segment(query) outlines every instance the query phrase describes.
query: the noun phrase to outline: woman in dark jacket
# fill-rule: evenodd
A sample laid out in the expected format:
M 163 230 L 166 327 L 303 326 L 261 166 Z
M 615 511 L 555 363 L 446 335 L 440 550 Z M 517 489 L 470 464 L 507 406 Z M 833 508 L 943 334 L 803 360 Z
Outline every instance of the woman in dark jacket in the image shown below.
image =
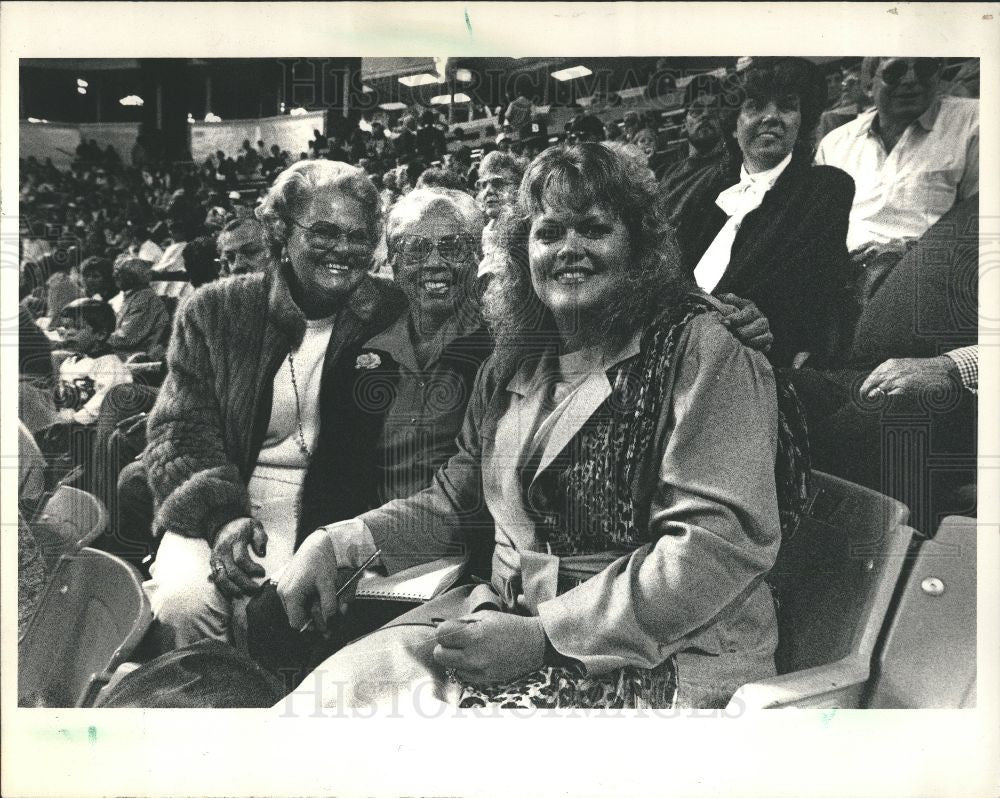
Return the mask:
M 834 296 L 847 277 L 848 260 L 846 236 L 854 189 L 853 180 L 840 169 L 812 165 L 812 134 L 825 101 L 825 82 L 814 64 L 801 58 L 781 58 L 754 65 L 742 79 L 743 100 L 735 133 L 743 161 L 724 161 L 685 206 L 677 221 L 677 233 L 686 266 L 702 289 L 717 294 L 734 294 L 753 301 L 769 320 L 775 341 L 770 356 L 773 363 L 783 367 L 805 359 L 801 353 L 821 353 L 828 347 Z
M 302 531 L 367 509 L 374 481 L 361 461 L 372 458 L 368 427 L 355 421 L 364 413 L 348 390 L 363 343 L 394 321 L 405 308 L 405 298 L 392 286 L 369 275 L 382 224 L 378 193 L 359 168 L 321 160 L 296 163 L 278 177 L 258 213 L 264 221 L 278 267 L 265 273 L 243 275 L 203 286 L 183 304 L 176 319 L 167 360 L 168 374 L 150 416 L 143 459 L 156 507 L 154 534 L 163 536 L 146 590 L 164 634 L 163 645 L 183 645 L 207 637 L 228 639 L 237 604 L 255 591 L 262 575 L 274 576 L 291 557 Z

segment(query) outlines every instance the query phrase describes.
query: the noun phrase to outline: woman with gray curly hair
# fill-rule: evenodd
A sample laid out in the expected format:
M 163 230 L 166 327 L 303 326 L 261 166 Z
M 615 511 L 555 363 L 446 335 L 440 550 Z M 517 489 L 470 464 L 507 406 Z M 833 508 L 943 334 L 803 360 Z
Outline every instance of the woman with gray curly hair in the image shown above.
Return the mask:
M 478 374 L 454 454 L 425 491 L 328 528 L 304 541 L 277 588 L 293 624 L 304 620 L 314 601 L 328 611 L 337 606 L 325 574 L 362 563 L 371 551 L 393 549 L 392 571 L 411 555 L 465 541 L 486 509 L 495 537 L 491 582 L 455 588 L 333 655 L 283 705 L 288 712 L 298 700 L 338 707 L 411 699 L 426 709 L 434 700 L 462 706 L 619 708 L 724 705 L 741 684 L 774 674 L 777 627 L 773 602 L 763 578 L 775 561 L 784 509 L 798 499 L 778 487 L 778 463 L 787 463 L 787 450 L 780 446 L 778 402 L 772 370 L 761 352 L 744 348 L 727 330 L 713 300 L 693 287 L 663 218 L 655 178 L 641 162 L 602 144 L 588 143 L 544 151 L 530 164 L 501 237 L 507 267 L 484 309 L 496 336 L 496 350 Z
M 231 640 L 243 622 L 238 609 L 266 575 L 274 575 L 289 561 L 301 537 L 324 523 L 355 515 L 370 506 L 371 447 L 363 410 L 348 392 L 361 345 L 396 319 L 406 306 L 401 292 L 369 274 L 382 225 L 379 195 L 362 170 L 343 163 L 320 160 L 299 162 L 280 173 L 258 211 L 277 267 L 265 273 L 241 275 L 203 286 L 184 303 L 176 319 L 167 360 L 168 374 L 149 418 L 144 463 L 155 502 L 154 534 L 163 536 L 146 588 L 166 646 L 180 646 L 205 638 Z
M 484 218 L 471 197 L 462 191 L 434 188 L 416 189 L 400 199 L 387 216 L 385 227 L 386 251 L 394 282 L 406 298 L 406 310 L 392 325 L 363 344 L 361 357 L 365 367 L 356 371 L 354 396 L 382 422 L 377 455 L 381 471 L 376 506 L 391 499 L 407 497 L 429 485 L 435 471 L 451 457 L 477 370 L 492 351 L 492 340 L 481 319 L 473 285 Z

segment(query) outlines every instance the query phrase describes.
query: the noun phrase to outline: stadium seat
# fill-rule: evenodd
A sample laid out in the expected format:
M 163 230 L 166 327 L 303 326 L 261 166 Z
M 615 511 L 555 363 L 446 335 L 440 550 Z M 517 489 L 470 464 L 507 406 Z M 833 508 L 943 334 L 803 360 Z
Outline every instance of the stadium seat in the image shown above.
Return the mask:
M 909 576 L 903 583 L 900 598 L 875 664 L 875 673 L 865 705 L 871 708 L 974 708 L 976 701 L 976 666 L 977 640 L 976 617 L 977 583 L 976 520 L 971 518 L 951 516 L 944 519 L 935 536 L 921 545 Z
M 106 528 L 108 517 L 103 503 L 93 494 L 64 484 L 59 486 L 43 506 L 39 514 L 29 525 L 40 548 L 48 570 L 52 568 L 61 555 L 74 553 L 96 540 Z
M 142 589 L 138 571 L 118 558 L 94 549 L 87 548 L 60 559 L 36 612 L 19 643 L 18 670 L 18 704 L 23 707 L 69 707 L 90 706 L 98 690 L 138 645 L 152 620 L 149 603 Z
M 779 676 L 742 686 L 730 702 L 729 710 L 781 707 L 858 707 L 871 670 L 874 649 L 914 531 L 905 525 L 909 512 L 903 504 L 871 490 L 816 471 L 809 509 L 795 532 L 784 541 L 770 579 L 778 603 L 779 643 L 776 659 Z

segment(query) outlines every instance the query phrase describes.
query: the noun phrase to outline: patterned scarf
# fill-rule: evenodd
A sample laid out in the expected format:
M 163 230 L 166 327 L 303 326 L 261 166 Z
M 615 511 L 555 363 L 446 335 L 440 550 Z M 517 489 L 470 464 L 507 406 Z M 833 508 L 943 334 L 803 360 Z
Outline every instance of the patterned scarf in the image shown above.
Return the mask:
M 632 489 L 642 464 L 648 461 L 655 443 L 656 426 L 671 393 L 668 382 L 683 330 L 694 317 L 710 309 L 693 295 L 660 315 L 643 335 L 638 356 L 620 365 L 614 375 L 612 395 L 578 437 L 558 474 L 558 495 L 565 497 L 559 524 L 548 527 L 551 550 L 558 555 L 587 554 L 617 549 L 631 550 L 650 541 L 644 517 L 637 515 Z M 804 413 L 792 386 L 781 374 L 776 374 L 779 421 L 775 476 L 783 537 L 789 537 L 795 530 L 808 495 L 810 459 Z

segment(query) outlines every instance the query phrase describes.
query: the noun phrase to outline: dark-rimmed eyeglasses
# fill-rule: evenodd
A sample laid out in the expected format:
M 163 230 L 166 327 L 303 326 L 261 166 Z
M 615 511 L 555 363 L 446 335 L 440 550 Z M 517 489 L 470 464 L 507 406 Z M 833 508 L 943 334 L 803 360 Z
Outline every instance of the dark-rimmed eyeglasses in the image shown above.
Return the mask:
M 895 86 L 903 80 L 912 66 L 914 76 L 919 83 L 927 83 L 938 72 L 940 65 L 937 59 L 931 58 L 914 58 L 912 59 L 896 59 L 888 61 L 882 66 L 877 74 L 880 79 L 888 86 Z
M 470 236 L 459 234 L 443 236 L 437 239 L 433 239 L 418 235 L 404 235 L 393 239 L 390 243 L 390 251 L 394 257 L 409 265 L 416 265 L 426 262 L 435 250 L 442 260 L 451 265 L 461 265 L 471 260 L 476 252 L 476 243 Z
M 319 249 L 329 249 L 336 246 L 346 247 L 354 249 L 364 248 L 369 249 L 374 248 L 369 231 L 365 229 L 346 229 L 332 223 L 320 222 L 311 226 L 303 225 L 295 220 L 291 219 L 293 225 L 303 230 L 306 242 L 312 247 Z

